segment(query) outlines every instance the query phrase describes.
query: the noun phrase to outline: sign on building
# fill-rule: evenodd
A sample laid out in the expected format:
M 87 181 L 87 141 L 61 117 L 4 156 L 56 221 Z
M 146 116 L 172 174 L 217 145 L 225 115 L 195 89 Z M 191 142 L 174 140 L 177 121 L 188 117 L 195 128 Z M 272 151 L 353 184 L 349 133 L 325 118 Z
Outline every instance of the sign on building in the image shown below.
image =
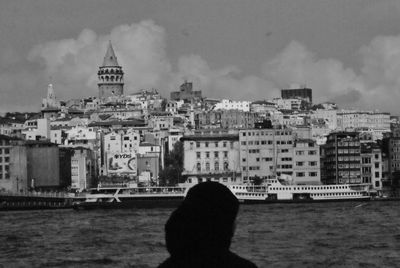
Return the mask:
M 114 174 L 127 173 L 130 175 L 136 176 L 137 174 L 137 161 L 136 154 L 132 153 L 108 153 L 107 156 L 107 165 L 108 173 L 110 174 Z

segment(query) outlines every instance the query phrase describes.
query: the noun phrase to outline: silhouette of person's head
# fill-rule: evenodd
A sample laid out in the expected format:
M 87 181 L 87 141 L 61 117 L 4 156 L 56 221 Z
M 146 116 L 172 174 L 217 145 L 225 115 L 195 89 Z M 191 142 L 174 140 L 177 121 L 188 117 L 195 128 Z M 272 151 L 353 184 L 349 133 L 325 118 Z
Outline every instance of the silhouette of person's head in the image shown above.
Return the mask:
M 234 231 L 235 220 L 239 209 L 239 203 L 237 199 L 228 188 L 221 184 L 216 182 L 205 182 L 192 187 L 188 192 L 187 196 L 181 204 L 171 215 L 165 226 L 167 248 L 172 257 L 181 258 L 187 258 L 191 256 L 205 256 L 216 255 L 229 250 Z

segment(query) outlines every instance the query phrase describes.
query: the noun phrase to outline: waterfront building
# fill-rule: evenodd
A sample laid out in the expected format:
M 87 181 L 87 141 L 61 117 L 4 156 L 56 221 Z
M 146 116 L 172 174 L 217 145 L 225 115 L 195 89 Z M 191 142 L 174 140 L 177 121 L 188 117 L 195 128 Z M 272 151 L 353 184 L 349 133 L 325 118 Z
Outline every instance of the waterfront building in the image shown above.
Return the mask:
M 388 177 L 387 175 L 389 181 L 384 181 L 384 186 L 400 186 L 400 127 L 392 128 L 392 132 L 385 135 L 383 142 L 385 148 L 383 149 L 387 152 L 388 166 Z
M 102 175 L 109 175 L 111 174 L 137 176 L 137 165 L 136 163 L 137 159 L 136 154 L 139 153 L 140 136 L 139 132 L 132 129 L 125 130 L 113 131 L 104 135 L 102 148 L 103 148 L 102 156 L 104 160 L 102 170 Z
M 219 102 L 220 103 L 215 104 L 215 110 L 238 110 L 246 112 L 249 112 L 250 110 L 250 106 L 251 102 L 249 101 L 234 101 L 226 99 L 224 99 Z
M 310 88 L 302 87 L 304 88 L 285 89 L 281 89 L 281 98 L 284 99 L 293 99 L 298 98 L 304 100 L 305 100 L 310 103 L 312 103 L 312 89 Z
M 292 176 L 293 170 L 294 136 L 291 129 L 287 128 L 280 129 L 243 129 L 239 131 L 240 153 L 240 168 L 242 171 L 243 182 L 251 182 L 256 178 L 267 179 L 284 174 Z
M 115 96 L 119 96 L 123 95 L 124 91 L 124 73 L 122 69 L 117 60 L 114 50 L 110 41 L 104 58 L 102 66 L 99 67 L 98 76 L 98 82 L 99 96 L 100 100 L 105 101 L 109 97 Z
M 321 179 L 324 184 L 357 184 L 362 183 L 361 172 L 361 145 L 358 132 L 336 132 L 328 134 L 326 144 L 322 146 L 322 153 L 321 157 L 322 173 Z
M 72 147 L 71 164 L 70 162 L 71 169 L 70 174 L 71 172 L 71 189 L 81 191 L 88 188 L 95 186 L 95 172 L 96 160 L 93 151 L 88 148 L 82 147 Z
M 57 145 L 46 141 L 26 141 L 24 144 L 16 145 L 12 147 L 10 155 L 10 177 L 15 183 L 15 191 L 27 191 L 28 189 L 51 190 L 55 190 L 64 189 L 69 186 L 69 182 L 61 180 L 60 175 L 60 166 L 59 149 Z
M 196 102 L 202 99 L 202 94 L 201 90 L 199 91 L 194 91 L 193 88 L 193 84 L 194 83 L 185 81 L 180 87 L 180 91 L 174 91 L 170 93 L 170 99 L 173 100 L 177 101 L 182 100 L 186 103 L 189 103 Z
M 10 150 L 11 152 L 13 138 L 9 136 L 3 135 L 0 134 L 0 191 L 3 190 L 12 190 L 13 186 L 13 182 L 10 178 Z
M 382 153 L 380 147 L 376 143 L 371 142 L 367 143 L 361 143 L 361 169 L 362 183 L 371 184 L 372 188 L 378 191 L 382 191 L 382 180 L 383 176 L 382 159 Z
M 183 143 L 184 155 L 184 162 L 182 176 L 188 179 L 189 182 L 194 181 L 200 182 L 209 180 L 216 181 L 223 183 L 241 183 L 241 174 L 239 156 L 239 139 L 238 134 L 218 133 L 209 132 L 200 134 L 199 131 L 197 134 L 191 135 L 185 135 L 180 139 Z
M 294 143 L 293 154 L 293 173 L 292 177 L 294 182 L 298 184 L 321 184 L 320 157 L 320 148 L 314 140 L 308 139 L 297 139 Z

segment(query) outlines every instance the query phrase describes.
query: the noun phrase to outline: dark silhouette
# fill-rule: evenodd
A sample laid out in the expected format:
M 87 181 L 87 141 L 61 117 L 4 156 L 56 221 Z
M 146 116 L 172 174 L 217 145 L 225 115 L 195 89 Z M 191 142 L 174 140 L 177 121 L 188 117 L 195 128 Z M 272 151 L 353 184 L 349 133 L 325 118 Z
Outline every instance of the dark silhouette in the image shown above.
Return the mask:
M 235 267 L 252 268 L 257 266 L 253 263 L 240 257 L 229 250 L 234 231 L 235 220 L 239 209 L 239 203 L 237 199 L 228 188 L 223 185 L 216 182 L 203 182 L 191 188 L 182 204 L 172 213 L 165 226 L 166 238 L 166 246 L 171 256 L 158 267 L 162 268 L 171 267 L 205 267 L 209 268 L 216 267 Z

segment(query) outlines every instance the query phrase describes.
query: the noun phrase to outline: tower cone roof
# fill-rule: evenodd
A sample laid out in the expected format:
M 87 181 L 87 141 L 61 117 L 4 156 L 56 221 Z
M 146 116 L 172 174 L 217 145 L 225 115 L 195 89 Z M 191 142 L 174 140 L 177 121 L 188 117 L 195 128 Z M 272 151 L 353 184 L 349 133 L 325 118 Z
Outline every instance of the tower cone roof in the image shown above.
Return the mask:
M 110 40 L 108 46 L 104 59 L 102 67 L 115 66 L 119 66 L 117 59 L 117 58 L 115 55 L 114 49 L 113 49 L 111 41 Z

